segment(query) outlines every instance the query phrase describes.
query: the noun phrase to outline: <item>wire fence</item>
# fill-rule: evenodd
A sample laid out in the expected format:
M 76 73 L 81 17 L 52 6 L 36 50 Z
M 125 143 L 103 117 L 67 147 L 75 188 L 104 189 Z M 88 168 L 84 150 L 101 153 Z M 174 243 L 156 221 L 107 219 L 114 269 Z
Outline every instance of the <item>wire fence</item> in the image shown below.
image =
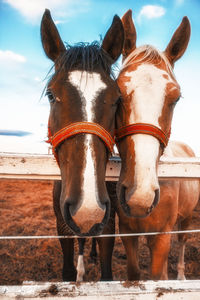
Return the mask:
M 195 229 L 193 230 L 181 230 L 162 232 L 153 232 L 133 233 L 127 233 L 121 234 L 123 233 L 109 234 L 104 234 L 96 236 L 90 235 L 81 236 L 75 235 L 65 235 L 57 236 L 59 235 L 43 236 L 0 236 L 0 240 L 20 240 L 25 239 L 23 240 L 40 239 L 60 239 L 79 238 L 100 238 L 119 237 L 128 237 L 145 236 L 160 235 L 165 234 L 163 235 L 174 234 L 185 234 L 200 233 L 200 229 Z

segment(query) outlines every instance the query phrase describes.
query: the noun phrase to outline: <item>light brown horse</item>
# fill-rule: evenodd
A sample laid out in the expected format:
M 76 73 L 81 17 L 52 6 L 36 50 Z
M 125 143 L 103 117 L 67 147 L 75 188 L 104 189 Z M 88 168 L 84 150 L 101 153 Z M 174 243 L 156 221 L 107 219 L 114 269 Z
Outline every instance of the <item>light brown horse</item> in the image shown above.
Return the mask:
M 122 166 L 117 191 L 118 196 L 117 211 L 119 218 L 119 225 L 120 233 L 161 232 L 172 230 L 178 219 L 180 229 L 187 229 L 194 208 L 199 198 L 199 181 L 163 180 L 159 182 L 157 174 L 158 162 L 168 142 L 173 112 L 176 103 L 180 97 L 180 88 L 173 72 L 174 63 L 182 56 L 186 49 L 190 38 L 190 24 L 188 18 L 184 17 L 181 24 L 176 31 L 163 53 L 148 45 L 136 48 L 136 32 L 132 17 L 132 13 L 130 9 L 122 18 L 125 34 L 125 39 L 123 53 L 123 64 L 118 78 L 118 82 L 122 95 L 123 100 L 120 104 L 117 114 L 117 130 L 118 147 L 122 162 Z M 167 266 L 171 235 L 162 235 L 147 236 L 147 241 L 151 255 L 151 279 L 168 279 Z M 140 278 L 140 273 L 137 253 L 138 237 L 123 237 L 122 240 L 126 250 L 127 258 L 128 280 L 136 280 Z M 187 157 L 195 156 L 193 152 L 186 144 L 172 142 L 168 144 L 164 155 Z M 178 267 L 178 279 L 184 279 L 184 246 L 186 239 L 186 235 L 179 235 L 181 246 Z

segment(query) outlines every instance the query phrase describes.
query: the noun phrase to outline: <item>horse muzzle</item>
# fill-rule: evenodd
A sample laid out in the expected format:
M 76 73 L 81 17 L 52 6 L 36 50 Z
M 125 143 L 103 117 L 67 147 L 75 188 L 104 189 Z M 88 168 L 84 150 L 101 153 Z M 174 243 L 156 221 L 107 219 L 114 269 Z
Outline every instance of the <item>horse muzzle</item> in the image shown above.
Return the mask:
M 121 185 L 119 194 L 119 198 L 121 206 L 126 216 L 130 217 L 143 218 L 148 216 L 156 206 L 157 205 L 159 201 L 160 195 L 159 189 L 157 189 L 150 194 L 147 193 L 146 195 L 144 194 L 139 195 L 136 193 L 131 194 L 133 195 L 129 195 L 125 186 Z
M 73 215 L 73 209 L 72 211 L 71 206 L 67 201 L 64 206 L 64 219 L 67 224 L 72 230 L 74 233 L 80 236 L 96 236 L 100 235 L 103 231 L 104 227 L 107 223 L 110 216 L 110 201 L 106 201 L 104 205 L 105 208 L 103 209 L 99 207 L 95 207 L 95 208 L 90 210 L 86 207 L 80 207 Z

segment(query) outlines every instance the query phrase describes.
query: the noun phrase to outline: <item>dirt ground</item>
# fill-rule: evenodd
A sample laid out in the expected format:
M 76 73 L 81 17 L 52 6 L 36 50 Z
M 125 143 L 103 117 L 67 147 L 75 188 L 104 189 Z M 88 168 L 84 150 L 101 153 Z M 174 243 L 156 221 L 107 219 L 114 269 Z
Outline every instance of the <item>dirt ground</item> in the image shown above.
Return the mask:
M 0 180 L 0 236 L 19 235 L 56 235 L 56 224 L 52 206 L 52 189 L 53 183 L 49 181 Z M 62 281 L 62 253 L 58 239 L 52 240 L 45 239 L 43 240 L 0 240 L 0 285 L 20 284 L 24 281 Z M 190 234 L 187 244 L 185 257 L 186 269 L 186 279 L 200 279 L 200 233 Z M 116 238 L 113 256 L 113 268 L 114 280 L 126 280 L 126 256 L 120 238 Z M 95 266 L 89 255 L 92 240 L 88 239 L 86 245 L 86 250 L 85 261 L 86 271 L 85 280 L 88 281 L 98 280 L 100 276 L 100 270 L 99 261 Z M 139 260 L 143 279 L 148 279 L 149 253 L 147 246 L 145 244 L 145 238 L 141 237 L 140 242 Z M 169 279 L 176 279 L 177 249 L 177 237 L 173 236 L 171 250 L 169 256 Z M 200 229 L 200 203 L 194 212 L 191 229 Z M 77 241 L 75 248 L 77 254 Z M 76 253 L 75 260 L 78 257 Z

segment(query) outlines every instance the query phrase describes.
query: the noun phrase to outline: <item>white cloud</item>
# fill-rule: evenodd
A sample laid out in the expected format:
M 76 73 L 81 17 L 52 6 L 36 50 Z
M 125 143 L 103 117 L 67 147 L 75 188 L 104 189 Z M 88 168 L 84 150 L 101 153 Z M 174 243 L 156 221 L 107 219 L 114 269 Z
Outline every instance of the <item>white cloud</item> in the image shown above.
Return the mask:
M 57 20 L 53 22 L 56 24 L 57 25 L 58 24 L 62 24 L 66 22 L 59 20 Z
M 65 17 L 65 18 L 75 14 L 78 12 L 83 12 L 88 10 L 89 0 L 85 1 L 77 0 L 33 0 L 29 1 L 25 0 L 4 0 L 4 2 L 8 4 L 17 10 L 30 22 L 35 23 L 39 21 L 45 9 L 46 8 L 47 8 L 53 11 L 54 16 L 61 17 Z
M 15 62 L 20 63 L 24 63 L 26 62 L 26 58 L 23 56 L 19 54 L 13 52 L 13 51 L 8 50 L 2 51 L 4 50 L 0 50 L 0 62 L 7 63 L 11 63 Z
M 178 5 L 178 6 L 183 4 L 184 2 L 184 0 L 176 0 L 176 5 Z
M 40 77 L 36 76 L 35 78 L 34 76 L 34 81 L 39 82 L 43 81 L 42 80 Z
M 151 5 L 146 5 L 144 6 L 143 6 L 138 16 L 138 20 L 141 20 L 142 17 L 145 17 L 149 19 L 157 18 L 161 17 L 166 13 L 165 8 L 161 7 L 163 6 Z

